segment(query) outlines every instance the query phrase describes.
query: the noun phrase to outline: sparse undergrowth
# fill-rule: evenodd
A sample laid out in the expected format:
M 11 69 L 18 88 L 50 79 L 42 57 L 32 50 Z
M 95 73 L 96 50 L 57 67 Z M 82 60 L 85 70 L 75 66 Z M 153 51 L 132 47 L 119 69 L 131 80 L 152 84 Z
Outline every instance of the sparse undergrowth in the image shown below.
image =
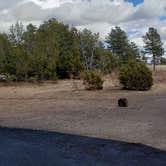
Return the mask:
M 85 88 L 88 90 L 99 90 L 103 89 L 103 84 L 104 82 L 102 78 L 101 73 L 100 73 L 96 71 L 88 71 L 90 72 L 86 72 L 84 76 L 84 80 Z

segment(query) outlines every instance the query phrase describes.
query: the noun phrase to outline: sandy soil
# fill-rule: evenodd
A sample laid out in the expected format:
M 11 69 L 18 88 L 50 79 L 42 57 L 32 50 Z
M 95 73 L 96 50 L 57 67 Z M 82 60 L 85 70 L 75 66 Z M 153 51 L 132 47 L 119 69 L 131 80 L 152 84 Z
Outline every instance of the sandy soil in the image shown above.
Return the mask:
M 166 86 L 163 84 L 155 84 L 151 91 L 146 92 L 124 91 L 120 90 L 111 80 L 107 79 L 105 86 L 103 91 L 95 91 L 91 92 L 83 90 L 82 82 L 70 80 L 59 81 L 57 84 L 53 83 L 45 83 L 40 85 L 30 84 L 22 84 L 6 86 L 0 86 L 0 126 L 23 128 L 37 129 L 53 131 L 64 133 L 103 138 L 145 144 L 161 149 L 166 150 L 166 111 L 165 107 L 166 99 Z M 118 108 L 117 101 L 121 97 L 126 97 L 129 101 L 129 108 Z

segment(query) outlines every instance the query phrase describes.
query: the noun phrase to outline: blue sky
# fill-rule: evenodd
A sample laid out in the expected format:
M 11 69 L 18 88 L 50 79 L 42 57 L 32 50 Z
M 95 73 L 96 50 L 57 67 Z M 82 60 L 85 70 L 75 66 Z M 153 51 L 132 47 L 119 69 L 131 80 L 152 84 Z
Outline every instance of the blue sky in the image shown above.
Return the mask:
M 134 42 L 140 47 L 143 47 L 142 37 L 147 31 L 150 26 L 156 28 L 161 36 L 165 49 L 166 47 L 166 0 L 102 0 L 40 0 L 0 0 L 0 31 L 5 32 L 9 29 L 10 25 L 16 23 L 16 21 L 21 21 L 25 26 L 30 23 L 34 24 L 38 27 L 43 21 L 53 17 L 67 24 L 74 26 L 80 30 L 84 28 L 88 28 L 94 32 L 100 32 L 100 36 L 103 41 L 108 34 L 114 26 L 119 26 L 129 34 L 129 39 Z
M 160 20 L 166 20 L 166 16 L 160 16 Z
M 144 0 L 127 0 L 125 1 L 132 2 L 135 6 L 140 4 L 143 3 Z

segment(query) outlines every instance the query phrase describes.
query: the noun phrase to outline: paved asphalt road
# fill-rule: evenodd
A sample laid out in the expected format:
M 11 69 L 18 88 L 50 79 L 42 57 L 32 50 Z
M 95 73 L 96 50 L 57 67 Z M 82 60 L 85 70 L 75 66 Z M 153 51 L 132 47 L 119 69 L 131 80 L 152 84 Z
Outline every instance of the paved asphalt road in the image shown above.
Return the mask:
M 166 152 L 154 148 L 139 144 L 131 144 L 123 142 L 117 141 L 85 137 L 58 133 L 54 132 L 37 131 L 17 129 L 0 128 L 0 166 L 166 166 Z

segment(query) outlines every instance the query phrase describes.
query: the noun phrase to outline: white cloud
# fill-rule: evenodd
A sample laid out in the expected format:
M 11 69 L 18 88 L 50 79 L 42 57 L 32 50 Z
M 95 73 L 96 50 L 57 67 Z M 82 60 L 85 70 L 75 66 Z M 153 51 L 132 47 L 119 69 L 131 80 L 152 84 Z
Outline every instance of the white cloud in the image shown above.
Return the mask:
M 131 3 L 127 2 L 123 0 L 6 0 L 4 1 L 0 1 L 0 20 L 1 25 L 0 27 L 1 31 L 5 31 L 8 29 L 9 25 L 17 21 L 21 21 L 26 24 L 30 22 L 37 24 L 37 25 L 43 21 L 49 18 L 54 17 L 63 22 L 77 27 L 80 29 L 84 28 L 88 28 L 95 32 L 100 32 L 102 39 L 109 33 L 112 27 L 116 26 L 120 26 L 129 33 L 131 40 L 136 42 L 140 46 L 144 45 L 141 38 L 150 26 L 157 28 L 162 37 L 166 49 L 166 21 L 158 19 L 161 16 L 166 16 L 166 0 L 145 0 L 142 4 L 135 6 Z
M 32 2 L 40 6 L 41 8 L 46 9 L 52 8 L 59 7 L 63 4 L 68 3 L 73 3 L 73 0 L 27 0 L 27 2 Z

